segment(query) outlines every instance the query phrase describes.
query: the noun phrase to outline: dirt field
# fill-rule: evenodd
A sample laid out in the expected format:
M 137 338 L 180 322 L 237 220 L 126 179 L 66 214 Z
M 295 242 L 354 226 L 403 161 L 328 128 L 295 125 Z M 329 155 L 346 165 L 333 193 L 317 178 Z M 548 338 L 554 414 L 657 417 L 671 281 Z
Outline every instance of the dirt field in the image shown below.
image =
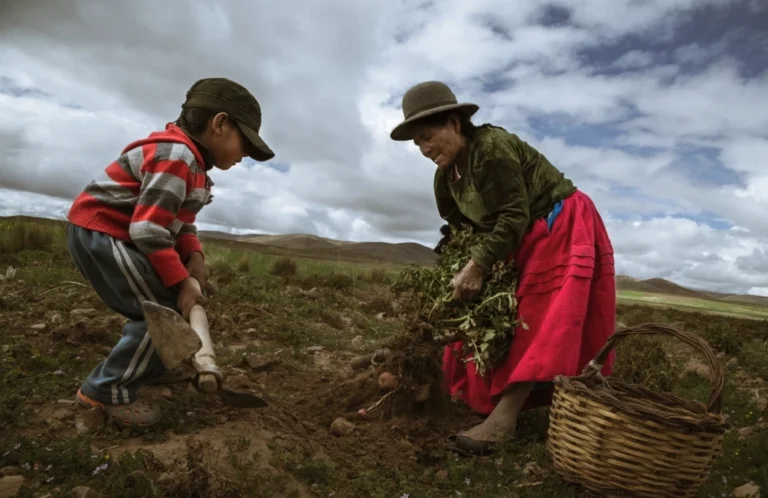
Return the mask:
M 85 375 L 104 357 L 120 335 L 121 318 L 106 308 L 71 266 L 59 225 L 0 221 L 0 276 L 9 266 L 16 269 L 0 279 L 0 457 L 0 498 L 4 487 L 22 483 L 18 497 L 69 496 L 78 485 L 106 497 L 450 497 L 578 497 L 591 495 L 562 481 L 553 471 L 546 454 L 547 408 L 524 413 L 521 441 L 507 446 L 494 456 L 470 459 L 457 456 L 444 448 L 445 437 L 480 420 L 457 404 L 438 412 L 388 420 L 353 416 L 362 405 L 348 387 L 358 374 L 349 367 L 351 357 L 376 349 L 404 326 L 388 287 L 394 274 L 386 268 L 339 262 L 299 261 L 294 275 L 290 268 L 278 276 L 269 272 L 280 257 L 209 245 L 208 256 L 218 290 L 208 310 L 218 359 L 233 387 L 247 387 L 263 394 L 270 406 L 256 410 L 227 409 L 216 396 L 197 393 L 184 382 L 148 388 L 145 394 L 161 402 L 165 414 L 159 426 L 140 436 L 105 427 L 86 433 L 78 432 L 73 395 Z M 763 418 L 768 415 L 768 322 L 623 303 L 617 319 L 627 325 L 664 321 L 704 335 L 726 366 L 725 410 L 732 425 L 724 450 L 700 496 L 721 497 L 750 482 L 768 491 L 768 433 Z M 708 369 L 685 348 L 668 340 L 632 341 L 620 349 L 617 375 L 704 401 L 708 392 Z M 346 417 L 355 425 L 352 433 L 337 437 L 329 428 L 336 417 Z M 375 374 L 363 371 L 370 378 L 371 396 L 376 396 Z

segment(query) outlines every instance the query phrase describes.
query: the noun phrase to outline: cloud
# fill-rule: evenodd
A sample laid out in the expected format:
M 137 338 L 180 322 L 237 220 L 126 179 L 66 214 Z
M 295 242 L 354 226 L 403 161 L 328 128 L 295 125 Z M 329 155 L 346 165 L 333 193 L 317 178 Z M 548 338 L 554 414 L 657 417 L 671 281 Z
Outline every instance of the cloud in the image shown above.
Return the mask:
M 72 198 L 130 142 L 176 118 L 187 89 L 198 77 L 226 76 L 245 84 L 260 100 L 264 112 L 263 136 L 278 155 L 270 164 L 247 161 L 227 173 L 214 170 L 215 200 L 200 216 L 201 227 L 272 233 L 307 232 L 339 239 L 436 242 L 440 223 L 432 196 L 433 167 L 412 144 L 391 142 L 389 132 L 402 118 L 399 101 L 407 87 L 422 80 L 440 79 L 449 83 L 461 100 L 481 105 L 475 121 L 502 125 L 539 149 L 596 202 L 614 238 L 618 271 L 638 277 L 664 276 L 684 285 L 733 292 L 764 292 L 768 225 L 768 173 L 763 166 L 768 153 L 768 118 L 760 103 L 768 101 L 768 66 L 742 47 L 765 40 L 755 20 L 768 11 L 760 2 L 713 0 L 604 0 L 535 2 L 393 0 L 263 3 L 188 1 L 103 3 L 90 0 L 26 0 L 5 8 L 0 26 L 0 213 L 63 216 Z
M 763 244 L 750 237 L 744 237 L 738 229 L 718 230 L 695 220 L 671 217 L 659 217 L 654 219 L 625 222 L 610 219 L 606 222 L 612 236 L 618 265 L 637 278 L 666 278 L 690 287 L 726 292 L 747 293 L 754 287 L 768 287 L 768 272 L 758 271 L 768 264 Z
M 635 69 L 648 67 L 654 64 L 654 58 L 652 54 L 648 52 L 637 50 L 633 50 L 623 54 L 621 57 L 614 62 L 614 66 L 619 69 Z

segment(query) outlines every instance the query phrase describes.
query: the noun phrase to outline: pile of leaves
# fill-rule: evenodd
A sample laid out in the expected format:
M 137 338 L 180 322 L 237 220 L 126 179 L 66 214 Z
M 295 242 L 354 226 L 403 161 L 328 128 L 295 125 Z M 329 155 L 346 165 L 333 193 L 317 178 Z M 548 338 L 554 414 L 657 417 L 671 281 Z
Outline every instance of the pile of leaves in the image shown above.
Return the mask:
M 507 358 L 515 328 L 519 325 L 525 327 L 518 318 L 516 294 L 519 273 L 513 263 L 497 262 L 485 277 L 482 289 L 478 296 L 471 301 L 454 300 L 451 279 L 470 261 L 470 249 L 482 240 L 483 234 L 474 232 L 468 225 L 453 229 L 449 241 L 443 248 L 433 267 L 410 267 L 402 272 L 393 287 L 398 298 L 407 293 L 410 299 L 411 321 L 410 340 L 430 341 L 443 344 L 454 341 L 463 341 L 462 354 L 464 361 L 473 361 L 478 374 L 483 375 L 490 369 L 500 366 Z

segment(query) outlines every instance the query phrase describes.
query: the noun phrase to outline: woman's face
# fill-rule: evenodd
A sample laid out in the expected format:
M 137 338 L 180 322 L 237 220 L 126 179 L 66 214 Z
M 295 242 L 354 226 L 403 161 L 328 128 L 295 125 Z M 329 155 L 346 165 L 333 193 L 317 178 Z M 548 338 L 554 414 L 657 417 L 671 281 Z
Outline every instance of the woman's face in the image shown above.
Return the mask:
M 460 122 L 457 117 L 452 116 L 443 124 L 425 124 L 419 125 L 414 129 L 413 138 L 414 143 L 418 146 L 423 155 L 431 160 L 440 168 L 445 168 L 455 164 L 457 158 L 465 145 L 465 139 L 460 130 Z

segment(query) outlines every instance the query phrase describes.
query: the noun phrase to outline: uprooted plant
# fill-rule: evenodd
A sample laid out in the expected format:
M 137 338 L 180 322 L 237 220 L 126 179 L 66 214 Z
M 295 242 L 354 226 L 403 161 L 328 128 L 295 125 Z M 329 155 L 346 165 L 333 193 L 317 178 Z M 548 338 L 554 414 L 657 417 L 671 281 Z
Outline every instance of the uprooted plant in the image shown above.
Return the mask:
M 457 229 L 453 229 L 451 238 L 433 267 L 411 267 L 403 271 L 393 287 L 397 296 L 408 293 L 414 298 L 414 321 L 421 322 L 418 329 L 430 331 L 432 337 L 414 337 L 414 339 L 431 339 L 441 343 L 452 341 L 463 341 L 463 357 L 473 362 L 479 374 L 484 375 L 491 368 L 497 367 L 506 360 L 515 329 L 521 323 L 517 316 L 517 301 L 515 295 L 518 279 L 517 269 L 513 263 L 497 262 L 486 277 L 480 294 L 472 301 L 453 300 L 452 278 L 469 262 L 471 249 L 484 235 L 475 233 L 468 226 Z
M 404 333 L 393 338 L 386 347 L 393 353 L 380 368 L 394 373 L 398 379 L 396 392 L 388 393 L 388 405 L 412 405 L 414 394 L 423 403 L 425 390 L 429 390 L 428 399 L 434 399 L 441 384 L 440 358 L 443 345 L 461 340 L 462 346 L 458 353 L 464 362 L 472 362 L 479 375 L 485 375 L 490 369 L 500 366 L 507 358 L 516 327 L 526 325 L 518 319 L 516 294 L 518 275 L 514 263 L 497 262 L 486 276 L 480 294 L 469 302 L 453 299 L 452 278 L 469 262 L 471 248 L 482 240 L 483 234 L 476 233 L 466 226 L 453 230 L 449 241 L 443 249 L 433 267 L 412 266 L 402 271 L 392 288 L 396 296 L 407 303 L 408 325 Z M 398 403 L 395 395 L 402 395 Z

